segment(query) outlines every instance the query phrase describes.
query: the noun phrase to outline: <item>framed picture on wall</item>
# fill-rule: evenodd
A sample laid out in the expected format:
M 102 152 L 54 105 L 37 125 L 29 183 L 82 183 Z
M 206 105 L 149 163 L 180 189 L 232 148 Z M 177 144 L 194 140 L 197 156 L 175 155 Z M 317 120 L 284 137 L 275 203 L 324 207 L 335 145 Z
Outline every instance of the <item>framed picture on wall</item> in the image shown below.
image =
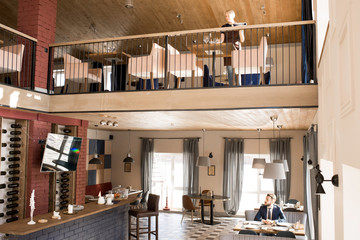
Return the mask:
M 208 168 L 208 176 L 215 176 L 215 165 L 210 165 Z
M 131 163 L 124 163 L 124 172 L 131 172 Z

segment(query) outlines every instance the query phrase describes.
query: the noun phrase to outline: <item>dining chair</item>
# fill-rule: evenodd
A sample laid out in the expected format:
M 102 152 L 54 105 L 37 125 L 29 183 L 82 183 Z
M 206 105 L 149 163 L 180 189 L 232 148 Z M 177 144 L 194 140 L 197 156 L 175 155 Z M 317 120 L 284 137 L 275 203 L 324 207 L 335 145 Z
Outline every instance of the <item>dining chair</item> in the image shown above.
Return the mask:
M 151 234 L 155 235 L 156 239 L 158 239 L 158 226 L 159 206 L 159 202 L 160 196 L 158 195 L 153 194 L 149 194 L 149 197 L 147 205 L 147 209 L 131 209 L 128 211 L 129 219 L 128 217 L 129 222 L 128 223 L 129 239 L 131 239 L 131 237 L 136 237 L 136 239 L 140 239 L 140 234 L 148 234 L 148 239 L 151 239 Z M 147 217 L 148 218 L 148 222 L 147 227 L 140 227 L 139 220 L 141 218 L 145 218 Z M 155 230 L 151 230 L 151 217 L 152 217 L 155 216 Z M 135 217 L 136 219 L 136 228 L 132 228 L 131 225 L 131 217 Z M 140 229 L 147 229 L 147 231 L 141 232 L 140 233 Z M 131 233 L 134 229 L 136 232 L 136 234 Z
M 297 212 L 299 211 L 295 208 L 294 208 L 288 207 L 290 208 L 285 208 L 284 207 L 283 212 Z
M 287 231 L 281 231 L 276 234 L 277 237 L 290 238 L 296 238 L 295 234 L 293 232 Z
M 204 207 L 209 207 L 209 209 L 211 205 L 211 201 L 209 200 L 204 200 Z M 202 193 L 202 195 L 206 195 L 212 191 L 210 190 L 203 190 Z M 201 200 L 200 200 L 198 205 L 200 208 L 200 215 L 202 214 L 201 211 L 202 211 L 201 208 Z M 213 207 L 215 207 L 215 204 L 213 204 Z
M 141 207 L 142 194 L 144 193 L 140 192 L 137 196 L 136 198 L 137 200 L 133 202 L 130 203 L 130 208 L 133 209 L 139 209 L 137 208 Z
M 191 199 L 188 195 L 183 195 L 182 198 L 183 209 L 181 223 L 183 222 L 184 217 L 186 213 L 186 212 L 190 211 L 191 213 L 191 221 L 193 224 L 193 215 L 196 210 L 200 208 L 199 207 L 195 207 Z
M 250 230 L 243 230 L 239 231 L 239 234 L 250 235 L 256 235 L 258 234 L 254 231 Z
M 255 217 L 257 213 L 257 211 L 253 210 L 245 210 L 245 220 L 248 221 L 254 221 Z
M 90 62 L 82 62 L 81 60 L 74 57 L 68 54 L 63 54 L 64 61 L 64 66 L 65 82 L 64 87 L 62 93 L 66 93 L 69 89 L 69 81 L 73 81 L 74 84 L 78 84 L 78 92 L 80 92 L 83 84 L 83 91 L 87 93 L 87 85 L 93 83 L 98 83 L 98 91 L 101 91 L 101 84 L 102 68 L 89 68 Z
M 295 204 L 299 201 L 295 199 L 294 199 L 289 199 L 286 203 L 291 204 Z
M 264 83 L 264 77 L 266 60 L 268 47 L 266 35 L 261 38 L 261 39 L 258 47 L 249 47 L 245 49 L 233 50 L 231 54 L 231 63 L 234 73 L 239 74 L 251 74 L 260 73 L 260 82 Z M 235 81 L 235 74 L 233 74 L 233 81 Z
M 22 67 L 22 62 L 24 50 L 25 46 L 22 44 L 16 44 L 18 45 L 5 46 L 1 47 L 0 50 L 0 73 L 8 73 L 17 72 L 17 85 L 20 86 L 20 75 Z
M 181 53 L 174 48 L 169 44 L 168 45 L 168 49 L 170 49 L 168 56 L 169 56 L 168 67 L 168 71 L 172 74 L 177 77 L 177 81 L 176 88 L 180 88 L 181 83 L 180 79 L 184 77 L 191 77 L 191 87 L 194 88 L 195 86 L 195 77 L 199 77 L 203 76 L 203 72 L 202 61 L 198 60 L 195 54 L 191 53 Z M 168 89 L 169 87 L 169 83 L 167 87 Z

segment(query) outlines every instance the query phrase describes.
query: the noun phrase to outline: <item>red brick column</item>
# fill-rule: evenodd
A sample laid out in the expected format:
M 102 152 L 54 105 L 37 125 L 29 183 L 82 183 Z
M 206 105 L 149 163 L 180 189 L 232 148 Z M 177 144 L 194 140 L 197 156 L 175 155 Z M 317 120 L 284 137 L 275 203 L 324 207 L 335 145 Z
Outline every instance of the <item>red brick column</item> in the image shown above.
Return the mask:
M 48 52 L 44 50 L 49 48 L 49 44 L 55 42 L 56 22 L 57 4 L 57 0 L 18 0 L 18 7 L 17 26 L 18 30 L 37 39 L 36 59 L 35 70 L 35 87 L 40 88 L 47 89 Z
M 80 150 L 80 153 L 77 166 L 76 177 L 76 204 L 85 204 L 85 200 L 86 180 L 86 173 L 87 145 L 87 134 L 88 122 L 86 121 L 81 121 L 81 125 L 79 126 L 78 127 L 78 131 L 77 136 L 81 138 L 82 138 L 82 142 Z

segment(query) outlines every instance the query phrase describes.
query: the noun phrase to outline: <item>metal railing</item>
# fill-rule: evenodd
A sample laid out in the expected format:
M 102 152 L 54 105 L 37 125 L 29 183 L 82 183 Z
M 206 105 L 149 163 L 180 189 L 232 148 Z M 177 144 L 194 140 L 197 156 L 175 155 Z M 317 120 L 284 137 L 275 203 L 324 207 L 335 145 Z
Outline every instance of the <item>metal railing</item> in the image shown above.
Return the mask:
M 0 25 L 0 82 L 5 84 L 22 88 L 34 90 L 35 59 L 36 49 L 37 40 L 18 31 L 1 24 Z
M 123 91 L 169 89 L 182 89 L 212 87 L 232 87 L 260 85 L 283 85 L 304 84 L 302 73 L 302 45 L 303 33 L 302 28 L 306 25 L 315 25 L 314 21 L 297 22 L 259 25 L 184 31 L 123 37 L 117 38 L 54 44 L 50 46 L 49 65 L 48 93 L 53 94 L 94 92 L 111 91 Z M 311 68 L 316 72 L 315 64 Z M 316 75 L 314 77 L 316 84 Z

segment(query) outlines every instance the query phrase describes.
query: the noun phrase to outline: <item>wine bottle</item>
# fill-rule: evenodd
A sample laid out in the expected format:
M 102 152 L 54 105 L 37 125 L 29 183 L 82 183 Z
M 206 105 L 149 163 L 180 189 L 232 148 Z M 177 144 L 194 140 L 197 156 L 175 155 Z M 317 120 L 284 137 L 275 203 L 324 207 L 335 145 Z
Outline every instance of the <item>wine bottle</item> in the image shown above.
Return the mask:
M 69 197 L 69 195 L 61 195 L 60 197 L 61 199 L 65 199 Z
M 21 146 L 21 144 L 15 143 L 11 143 L 8 145 L 12 148 L 20 148 Z
M 21 131 L 10 131 L 10 134 L 13 135 L 21 135 Z
M 62 184 L 61 185 L 62 188 L 66 188 L 70 185 L 65 183 L 64 183 Z
M 7 223 L 12 222 L 18 220 L 18 217 L 10 217 L 12 218 L 8 218 L 6 221 Z
M 4 213 L 0 213 L 0 217 L 4 217 Z
M 2 148 L 3 147 L 7 147 L 7 143 L 1 143 Z
M 15 208 L 19 206 L 19 204 L 17 203 L 12 203 L 7 205 L 6 204 L 6 208 Z
M 5 157 L 1 157 L 1 161 L 5 161 L 7 159 Z
M 12 155 L 21 154 L 21 151 L 17 150 L 13 150 L 8 152 L 10 153 L 8 154 Z
M 12 211 L 7 211 L 6 214 L 8 216 L 17 214 L 20 212 L 17 210 L 10 210 Z
M 63 178 L 59 181 L 64 182 L 68 182 L 69 180 L 69 178 Z
M 20 128 L 23 126 L 21 124 L 17 123 L 9 125 L 12 127 L 10 128 Z
M 4 199 L 0 199 L 0 204 L 4 203 Z
M 15 188 L 19 186 L 19 183 L 10 183 L 12 184 L 8 184 L 7 187 L 10 188 Z
M 8 197 L 7 202 L 13 202 L 18 200 L 20 199 L 16 196 L 14 197 L 9 198 Z
M 18 177 L 10 177 L 9 176 L 8 181 L 19 181 L 20 178 Z
M 7 130 L 6 129 L 2 129 L 2 133 L 6 134 L 7 132 Z
M 61 191 L 61 193 L 65 193 L 69 192 L 69 189 L 61 189 L 60 193 Z
M 0 175 L 6 175 L 6 171 L 0 171 Z
M 64 200 L 59 203 L 62 205 L 68 204 L 69 201 L 68 200 Z
M 9 171 L 9 174 L 13 175 L 18 174 L 20 174 L 20 171 L 18 170 L 13 170 Z
M 62 174 L 61 172 L 61 177 L 65 177 L 69 176 L 69 173 L 65 172 L 63 172 Z
M 6 188 L 6 184 L 0 184 L 0 189 L 2 189 Z
M 19 137 L 12 137 L 11 136 L 10 141 L 14 142 L 21 141 L 21 138 Z
M 17 164 L 11 164 L 7 166 L 10 168 L 17 168 L 21 165 Z
M 56 179 L 56 183 L 60 183 L 60 179 Z
M 7 195 L 14 195 L 19 193 L 19 191 L 17 190 L 12 190 L 8 192 L 7 191 Z
M 20 161 L 20 158 L 18 157 L 12 157 L 8 158 L 8 161 Z

